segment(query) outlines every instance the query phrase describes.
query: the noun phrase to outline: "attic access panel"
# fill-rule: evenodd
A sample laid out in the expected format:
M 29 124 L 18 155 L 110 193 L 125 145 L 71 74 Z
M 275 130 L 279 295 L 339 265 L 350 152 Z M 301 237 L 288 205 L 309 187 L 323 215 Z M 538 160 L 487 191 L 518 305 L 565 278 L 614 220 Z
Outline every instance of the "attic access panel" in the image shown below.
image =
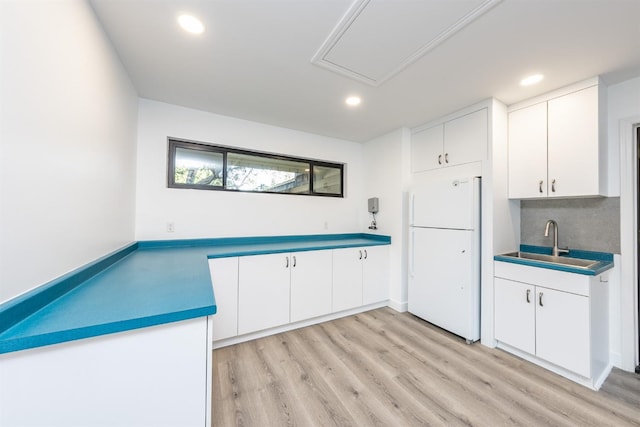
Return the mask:
M 392 77 L 474 20 L 502 0 L 424 0 L 402 1 L 376 0 L 356 0 L 312 59 L 313 63 L 376 87 Z

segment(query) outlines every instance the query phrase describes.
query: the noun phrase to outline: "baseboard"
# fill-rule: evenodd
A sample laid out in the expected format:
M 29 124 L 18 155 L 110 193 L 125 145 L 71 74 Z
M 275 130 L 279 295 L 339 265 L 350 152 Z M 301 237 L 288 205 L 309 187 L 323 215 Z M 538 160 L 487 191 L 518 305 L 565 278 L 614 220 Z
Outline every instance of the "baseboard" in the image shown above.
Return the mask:
M 287 324 L 272 328 L 232 337 L 216 341 L 213 341 L 213 349 L 216 349 L 244 342 L 292 330 L 325 322 L 379 308 L 383 307 L 390 306 L 389 301 L 382 301 L 380 302 L 366 305 L 314 318 Z
M 578 384 L 597 391 L 606 379 L 612 368 L 612 364 L 608 364 L 595 378 L 588 378 L 546 361 L 502 342 L 498 342 L 497 347 L 502 350 L 515 355 L 525 360 L 548 370 L 556 374 L 564 377 Z
M 391 298 L 388 302 L 388 306 L 396 311 L 401 312 L 407 312 L 408 310 L 408 302 L 399 302 L 392 299 Z
M 610 358 L 611 363 L 613 366 L 624 370 L 622 367 L 622 358 L 620 353 L 619 352 L 615 352 L 611 351 L 609 356 Z

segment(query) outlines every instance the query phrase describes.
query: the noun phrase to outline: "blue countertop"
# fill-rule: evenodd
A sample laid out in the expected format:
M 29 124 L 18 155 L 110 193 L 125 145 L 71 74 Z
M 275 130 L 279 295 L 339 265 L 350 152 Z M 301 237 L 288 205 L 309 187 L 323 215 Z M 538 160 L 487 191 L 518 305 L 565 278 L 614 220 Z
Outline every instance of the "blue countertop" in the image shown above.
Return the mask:
M 118 332 L 216 314 L 216 304 L 208 266 L 207 258 L 239 256 L 391 244 L 389 236 L 360 234 L 258 237 L 157 241 L 143 241 L 134 243 L 55 280 L 0 305 L 0 354 Z
M 502 255 L 495 255 L 493 260 L 499 261 L 562 271 L 578 274 L 595 276 L 614 267 L 613 254 L 609 253 L 571 249 L 568 254 L 564 255 L 568 257 L 589 260 L 598 261 L 595 265 L 589 268 L 579 268 L 568 265 L 547 263 L 525 258 L 519 258 Z M 552 247 L 547 247 L 528 245 L 520 245 L 520 252 L 524 252 L 537 254 L 552 255 Z

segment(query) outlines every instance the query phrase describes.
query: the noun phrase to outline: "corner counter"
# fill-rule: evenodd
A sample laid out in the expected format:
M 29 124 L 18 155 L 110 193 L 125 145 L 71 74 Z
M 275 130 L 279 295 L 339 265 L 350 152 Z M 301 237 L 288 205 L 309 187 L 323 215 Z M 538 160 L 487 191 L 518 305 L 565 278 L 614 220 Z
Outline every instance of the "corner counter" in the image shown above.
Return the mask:
M 0 305 L 0 425 L 104 425 L 203 426 L 211 423 L 212 333 L 217 306 L 209 268 L 209 259 L 260 254 L 383 245 L 390 244 L 390 237 L 365 234 L 258 237 L 136 242 L 61 277 Z
M 0 354 L 75 340 L 196 318 L 215 314 L 217 309 L 207 259 L 214 258 L 364 246 L 385 245 L 390 243 L 390 237 L 359 233 L 353 234 L 284 236 L 151 241 L 137 242 L 93 262 L 15 299 L 0 305 Z

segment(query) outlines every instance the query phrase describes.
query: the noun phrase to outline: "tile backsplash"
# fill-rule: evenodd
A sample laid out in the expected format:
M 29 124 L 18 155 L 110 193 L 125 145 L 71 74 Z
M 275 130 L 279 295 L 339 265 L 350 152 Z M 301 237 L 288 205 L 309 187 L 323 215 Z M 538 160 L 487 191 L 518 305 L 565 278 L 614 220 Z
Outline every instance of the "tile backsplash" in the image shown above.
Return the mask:
M 544 231 L 547 220 L 552 219 L 558 223 L 559 236 L 558 247 L 615 253 L 620 254 L 620 197 L 610 197 L 608 198 L 568 199 L 529 200 L 521 200 L 521 243 L 526 244 L 545 246 L 553 246 L 553 239 L 551 231 L 548 237 L 544 237 Z

